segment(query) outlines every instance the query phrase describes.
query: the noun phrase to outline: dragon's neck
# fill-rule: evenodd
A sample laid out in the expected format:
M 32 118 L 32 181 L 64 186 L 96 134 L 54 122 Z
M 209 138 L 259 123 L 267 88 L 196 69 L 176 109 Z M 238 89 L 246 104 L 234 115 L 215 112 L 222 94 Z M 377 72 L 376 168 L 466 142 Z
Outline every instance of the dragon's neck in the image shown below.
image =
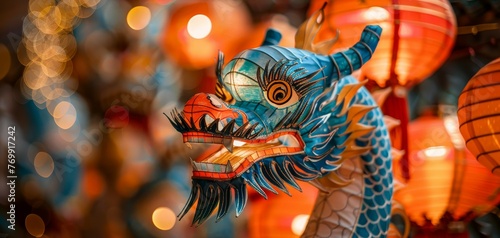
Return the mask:
M 335 172 L 351 182 L 345 186 L 335 188 L 331 188 L 327 191 L 320 191 L 312 213 L 305 231 L 302 237 L 385 237 L 389 226 L 392 194 L 392 165 L 390 141 L 386 130 L 381 111 L 377 108 L 367 114 L 362 120 L 363 124 L 374 126 L 374 130 L 367 135 L 356 140 L 357 146 L 366 146 L 368 142 L 372 148 L 369 152 L 362 155 L 347 159 L 339 169 Z M 358 91 L 355 103 L 377 106 L 366 89 L 362 88 Z
M 338 172 L 343 177 L 352 181 L 352 182 L 345 186 L 340 188 L 331 189 L 330 191 L 320 191 L 315 204 L 305 231 L 301 237 L 351 237 L 357 226 L 363 202 L 364 177 L 361 164 L 361 160 L 357 157 L 346 160 Z

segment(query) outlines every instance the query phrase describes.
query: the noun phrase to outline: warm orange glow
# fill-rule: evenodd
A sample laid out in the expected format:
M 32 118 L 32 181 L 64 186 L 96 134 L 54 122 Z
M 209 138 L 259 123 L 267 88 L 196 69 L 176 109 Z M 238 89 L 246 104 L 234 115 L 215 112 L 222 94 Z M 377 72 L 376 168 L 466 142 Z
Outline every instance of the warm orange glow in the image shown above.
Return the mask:
M 300 215 L 295 216 L 292 221 L 291 228 L 292 232 L 296 235 L 299 236 L 303 233 L 306 227 L 307 223 L 309 219 L 309 215 L 304 214 L 300 214 Z
M 54 167 L 54 162 L 52 158 L 48 153 L 44 152 L 38 152 L 34 159 L 34 166 L 37 173 L 42 177 L 47 178 L 53 173 Z
M 69 89 L 66 81 L 70 81 L 73 68 L 71 60 L 76 51 L 77 45 L 76 40 L 71 32 L 78 19 L 90 16 L 95 10 L 100 0 L 64 0 L 60 1 L 46 0 L 30 0 L 27 16 L 23 22 L 23 42 L 20 46 L 17 53 L 18 59 L 26 67 L 23 73 L 23 80 L 20 86 L 22 94 L 28 99 L 35 101 L 38 108 L 43 109 L 53 101 L 60 97 L 67 97 L 73 93 L 74 88 Z M 69 117 L 62 117 L 55 120 L 57 125 L 61 128 L 66 129 L 70 127 L 75 123 L 71 116 Z M 3 67 L 8 67 L 8 63 L 0 66 L 0 78 L 1 80 Z M 0 50 L 0 56 L 2 56 L 1 48 Z
M 436 146 L 434 147 L 430 147 L 423 150 L 421 156 L 426 159 L 445 159 L 449 152 L 449 148 L 448 148 L 444 146 Z
M 330 1 L 326 7 L 326 23 L 319 32 L 317 42 L 335 37 L 335 29 L 340 30 L 340 39 L 334 46 L 334 50 L 349 47 L 359 40 L 360 35 L 364 27 L 369 24 L 380 25 L 383 29 L 381 40 L 371 60 L 362 67 L 362 72 L 366 78 L 376 81 L 380 86 L 384 87 L 391 76 L 391 66 L 394 67 L 394 72 L 397 76 L 398 84 L 410 86 L 423 80 L 436 70 L 442 64 L 449 54 L 456 36 L 456 22 L 451 6 L 447 0 L 399 0 L 397 6 L 391 0 L 379 0 L 375 1 Z M 323 6 L 324 0 L 311 1 L 310 14 Z M 399 30 L 395 32 L 395 26 L 399 26 Z M 396 38 L 397 44 L 393 43 Z
M 388 11 L 385 9 L 381 7 L 371 7 L 362 13 L 365 20 L 370 22 L 383 21 L 388 20 L 390 16 Z
M 153 224 L 159 229 L 162 230 L 169 230 L 173 228 L 176 222 L 176 216 L 174 212 L 169 208 L 165 207 L 159 207 L 153 212 L 152 217 Z
M 235 50 L 246 37 L 249 32 L 250 24 L 250 17 L 245 7 L 241 1 L 211 1 L 194 0 L 190 1 L 173 1 L 169 7 L 169 12 L 161 40 L 166 56 L 182 67 L 199 69 L 207 67 L 215 64 L 219 49 L 229 58 L 236 54 Z
M 42 237 L 45 231 L 45 224 L 41 217 L 35 214 L 29 214 L 25 219 L 25 225 L 26 229 L 29 233 L 30 234 L 35 237 Z
M 250 196 L 256 198 L 250 202 L 251 207 L 249 210 L 249 238 L 266 237 L 300 237 L 305 228 L 309 215 L 312 211 L 318 191 L 317 189 L 308 183 L 298 182 L 303 191 L 299 192 L 293 188 L 288 188 L 292 195 L 291 197 L 281 192 L 277 195 L 268 192 L 268 200 L 266 200 L 250 188 L 251 193 Z
M 55 123 L 61 128 L 63 129 L 67 129 L 74 125 L 75 121 L 76 123 L 77 114 L 76 110 L 72 104 L 66 101 L 61 101 L 55 108 L 53 114 Z
M 476 157 L 479 162 L 486 167 L 493 173 L 500 176 L 500 97 L 498 93 L 500 90 L 500 59 L 497 59 L 482 68 L 467 84 L 459 98 L 458 103 L 459 108 L 458 115 L 460 123 L 460 131 L 466 142 L 467 147 Z
M 483 166 L 478 163 L 469 151 L 455 150 L 451 137 L 453 133 L 445 125 L 445 119 L 434 117 L 422 117 L 410 123 L 408 129 L 410 141 L 409 150 L 411 178 L 404 188 L 395 193 L 394 199 L 402 203 L 410 219 L 422 226 L 425 222 L 424 215 L 431 219 L 432 223 L 436 225 L 443 214 L 448 210 L 456 220 L 471 210 L 476 215 L 481 215 L 489 211 L 500 201 L 500 197 L 495 192 L 500 185 L 500 178 L 493 175 Z M 459 178 L 456 171 L 463 171 Z
M 279 31 L 282 35 L 282 38 L 279 44 L 280 46 L 289 47 L 295 47 L 295 34 L 298 29 L 290 24 L 286 16 L 282 15 L 273 15 L 269 20 L 261 22 L 254 27 L 251 35 L 241 44 L 240 50 L 243 50 L 257 47 L 261 45 L 264 39 L 266 33 L 269 28 L 272 28 Z
M 100 172 L 94 169 L 87 169 L 83 175 L 82 182 L 82 188 L 86 196 L 91 199 L 94 199 L 101 195 L 105 188 L 105 183 L 104 179 L 100 173 Z
M 100 1 L 101 0 L 80 0 L 80 2 L 81 2 L 83 6 L 88 7 L 96 7 L 97 5 Z
M 187 26 L 187 30 L 190 36 L 196 39 L 202 39 L 208 36 L 211 31 L 212 27 L 212 24 L 210 19 L 206 16 L 202 14 L 198 14 L 189 19 Z
M 149 23 L 151 19 L 151 14 L 150 9 L 144 6 L 138 6 L 133 8 L 128 12 L 127 17 L 127 23 L 129 27 L 135 30 L 140 30 L 146 27 Z

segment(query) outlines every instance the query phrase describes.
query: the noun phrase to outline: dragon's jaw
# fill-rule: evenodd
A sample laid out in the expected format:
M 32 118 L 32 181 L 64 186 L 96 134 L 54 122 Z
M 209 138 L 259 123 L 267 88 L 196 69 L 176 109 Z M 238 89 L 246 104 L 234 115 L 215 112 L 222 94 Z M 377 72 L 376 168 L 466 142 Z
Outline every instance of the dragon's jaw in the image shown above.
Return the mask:
M 216 221 L 220 220 L 227 212 L 234 196 L 234 201 L 236 209 L 236 217 L 241 214 L 247 202 L 247 185 L 253 187 L 258 193 L 267 198 L 263 188 L 277 194 L 271 184 L 288 193 L 282 182 L 285 182 L 300 190 L 294 178 L 305 178 L 308 176 L 297 170 L 289 159 L 290 156 L 304 153 L 304 143 L 296 130 L 286 130 L 250 139 L 236 138 L 203 132 L 183 132 L 184 143 L 200 143 L 219 144 L 230 141 L 231 145 L 226 144 L 210 155 L 196 162 L 192 161 L 193 172 L 192 181 L 193 185 L 190 196 L 185 206 L 179 215 L 181 219 L 195 205 L 196 209 L 193 220 L 193 225 L 198 225 L 204 222 L 217 209 Z
M 272 157 L 287 155 L 292 155 L 304 153 L 304 144 L 300 137 L 296 131 L 281 131 L 267 136 L 263 136 L 253 139 L 247 139 L 226 137 L 200 132 L 188 132 L 183 134 L 185 143 L 209 143 L 224 144 L 218 150 L 207 157 L 197 161 L 192 161 L 193 171 L 193 178 L 201 179 L 224 180 L 229 180 L 240 176 L 255 164 L 264 159 Z

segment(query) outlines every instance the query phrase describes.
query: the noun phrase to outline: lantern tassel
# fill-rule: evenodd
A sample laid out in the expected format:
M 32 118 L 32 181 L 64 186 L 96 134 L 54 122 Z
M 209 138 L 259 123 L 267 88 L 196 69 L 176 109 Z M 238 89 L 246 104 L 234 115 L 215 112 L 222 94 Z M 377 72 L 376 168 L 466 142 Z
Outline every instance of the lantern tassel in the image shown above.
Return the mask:
M 410 179 L 409 169 L 408 138 L 408 129 L 409 117 L 408 104 L 407 100 L 406 95 L 396 95 L 402 90 L 406 90 L 401 87 L 394 90 L 389 94 L 387 99 L 383 105 L 382 110 L 386 116 L 389 116 L 396 119 L 400 121 L 399 126 L 395 126 L 394 129 L 390 131 L 392 146 L 400 151 L 404 152 L 401 157 L 400 163 L 401 171 L 402 176 L 406 181 Z

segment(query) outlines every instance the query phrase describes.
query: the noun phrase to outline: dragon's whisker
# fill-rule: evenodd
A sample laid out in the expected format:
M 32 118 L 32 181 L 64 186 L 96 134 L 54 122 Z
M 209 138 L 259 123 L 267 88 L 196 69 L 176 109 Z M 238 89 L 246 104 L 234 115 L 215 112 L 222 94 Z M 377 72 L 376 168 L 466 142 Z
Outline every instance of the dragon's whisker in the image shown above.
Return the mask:
M 263 174 L 266 179 L 275 186 L 277 187 L 288 195 L 290 196 L 291 195 L 289 191 L 287 190 L 285 186 L 282 182 L 280 178 L 278 177 L 277 173 L 273 167 L 272 163 L 268 163 L 264 164 L 263 163 L 260 165 L 262 168 Z
M 227 214 L 229 207 L 231 203 L 231 188 L 228 184 L 224 184 L 218 187 L 220 200 L 219 203 L 219 207 L 216 218 L 216 222 L 217 222 L 223 217 Z
M 200 188 L 199 187 L 194 180 L 192 184 L 193 184 L 189 198 L 188 198 L 187 202 L 181 211 L 178 215 L 179 220 L 181 220 L 183 218 L 198 199 L 199 193 Z

